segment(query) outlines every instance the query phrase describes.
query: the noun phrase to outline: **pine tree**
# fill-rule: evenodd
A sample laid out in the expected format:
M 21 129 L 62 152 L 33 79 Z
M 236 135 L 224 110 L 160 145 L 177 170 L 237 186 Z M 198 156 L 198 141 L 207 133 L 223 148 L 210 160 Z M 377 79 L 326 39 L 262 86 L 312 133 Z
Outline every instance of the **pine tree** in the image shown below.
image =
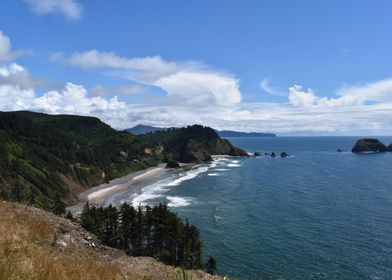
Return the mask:
M 212 274 L 212 275 L 216 273 L 217 266 L 215 258 L 212 256 L 210 256 L 205 266 L 207 273 Z

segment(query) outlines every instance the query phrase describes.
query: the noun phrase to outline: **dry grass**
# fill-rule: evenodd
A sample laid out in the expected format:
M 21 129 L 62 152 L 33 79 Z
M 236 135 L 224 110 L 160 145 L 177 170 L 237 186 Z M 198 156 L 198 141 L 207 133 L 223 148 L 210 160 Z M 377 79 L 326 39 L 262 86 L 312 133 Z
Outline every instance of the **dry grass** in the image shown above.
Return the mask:
M 120 251 L 102 246 L 94 236 L 90 243 L 94 241 L 97 246 L 90 247 L 85 241 L 85 236 L 90 235 L 79 226 L 65 219 L 39 209 L 29 207 L 19 204 L 0 201 L 0 280 L 64 280 L 73 279 L 94 280 L 105 279 L 132 280 L 136 279 L 149 280 L 163 280 L 182 279 L 180 270 L 160 263 L 151 258 L 145 257 L 131 258 Z M 186 271 L 186 279 L 196 280 L 201 279 L 209 280 L 222 278 L 212 276 L 199 271 Z M 67 242 L 66 246 L 59 245 L 58 241 Z
M 105 262 L 99 259 L 94 253 L 81 249 L 77 250 L 73 249 L 59 253 L 59 249 L 51 245 L 53 243 L 54 231 L 52 227 L 44 221 L 33 219 L 19 206 L 6 203 L 0 201 L 0 280 L 11 280 L 15 279 L 32 280 L 51 279 L 55 280 L 70 279 L 131 279 L 123 275 L 119 267 L 109 262 Z

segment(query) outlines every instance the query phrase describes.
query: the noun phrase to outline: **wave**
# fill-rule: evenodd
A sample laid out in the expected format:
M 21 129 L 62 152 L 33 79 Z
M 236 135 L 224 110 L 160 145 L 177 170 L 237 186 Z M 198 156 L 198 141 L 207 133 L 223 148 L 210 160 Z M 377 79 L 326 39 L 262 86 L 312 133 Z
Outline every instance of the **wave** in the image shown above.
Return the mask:
M 230 169 L 224 168 L 216 168 L 218 169 L 214 169 L 214 171 L 219 171 L 220 172 L 227 171 Z
M 217 173 L 209 173 L 206 175 L 211 176 L 221 176 Z
M 190 170 L 186 172 L 180 174 L 181 177 L 175 180 L 168 184 L 168 186 L 176 186 L 181 184 L 182 182 L 193 179 L 199 175 L 200 174 L 205 172 L 210 168 L 206 166 L 201 166 L 203 167 L 198 167 Z
M 171 207 L 183 207 L 187 206 L 191 204 L 189 198 L 180 197 L 176 196 L 168 196 L 167 198 L 169 201 L 168 206 Z
M 210 168 L 207 166 L 197 166 L 185 172 L 181 172 L 176 176 L 160 180 L 152 184 L 141 189 L 141 194 L 135 196 L 131 196 L 133 206 L 135 207 L 140 205 L 143 206 L 147 205 L 147 201 L 156 199 L 162 197 L 164 193 L 170 191 L 170 187 L 179 186 L 182 182 L 193 179 L 202 173 L 206 172 Z M 172 201 L 168 206 L 175 205 Z M 178 206 L 172 206 L 175 207 L 180 207 Z
M 241 164 L 231 163 L 226 166 L 228 167 L 241 167 L 242 165 Z

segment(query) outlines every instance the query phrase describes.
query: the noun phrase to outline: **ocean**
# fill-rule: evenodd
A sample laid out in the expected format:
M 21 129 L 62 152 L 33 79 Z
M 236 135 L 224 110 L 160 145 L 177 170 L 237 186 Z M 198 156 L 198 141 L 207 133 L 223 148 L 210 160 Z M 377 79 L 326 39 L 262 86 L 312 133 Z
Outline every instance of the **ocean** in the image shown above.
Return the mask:
M 228 138 L 233 144 L 250 152 L 287 152 L 290 156 L 286 158 L 263 156 L 256 158 L 219 157 L 211 164 L 197 166 L 189 170 L 182 170 L 167 174 L 146 183 L 139 194 L 123 192 L 112 198 L 111 202 L 117 204 L 126 201 L 144 205 L 164 202 L 182 217 L 199 227 L 204 244 L 205 256 L 213 255 L 217 258 L 219 274 L 241 279 L 392 279 L 392 153 L 355 155 L 349 151 L 359 137 L 278 137 L 274 138 Z M 392 137 L 377 137 L 388 146 L 392 141 Z M 337 147 L 348 152 L 336 153 Z

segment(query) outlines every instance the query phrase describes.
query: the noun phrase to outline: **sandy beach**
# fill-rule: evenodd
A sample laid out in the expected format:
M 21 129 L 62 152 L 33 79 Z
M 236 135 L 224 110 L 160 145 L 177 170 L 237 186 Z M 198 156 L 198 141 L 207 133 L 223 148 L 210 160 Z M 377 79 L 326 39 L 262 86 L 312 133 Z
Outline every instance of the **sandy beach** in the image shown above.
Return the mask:
M 117 193 L 122 191 L 129 190 L 137 192 L 138 188 L 138 184 L 140 184 L 147 180 L 153 179 L 155 177 L 167 172 L 171 171 L 171 169 L 166 169 L 163 164 L 156 167 L 152 167 L 144 170 L 131 173 L 123 177 L 115 179 L 109 182 L 92 188 L 78 195 L 80 201 L 78 204 L 68 207 L 67 210 L 76 215 L 80 214 L 85 203 L 88 202 L 92 204 L 99 205 L 103 204 L 111 197 Z

